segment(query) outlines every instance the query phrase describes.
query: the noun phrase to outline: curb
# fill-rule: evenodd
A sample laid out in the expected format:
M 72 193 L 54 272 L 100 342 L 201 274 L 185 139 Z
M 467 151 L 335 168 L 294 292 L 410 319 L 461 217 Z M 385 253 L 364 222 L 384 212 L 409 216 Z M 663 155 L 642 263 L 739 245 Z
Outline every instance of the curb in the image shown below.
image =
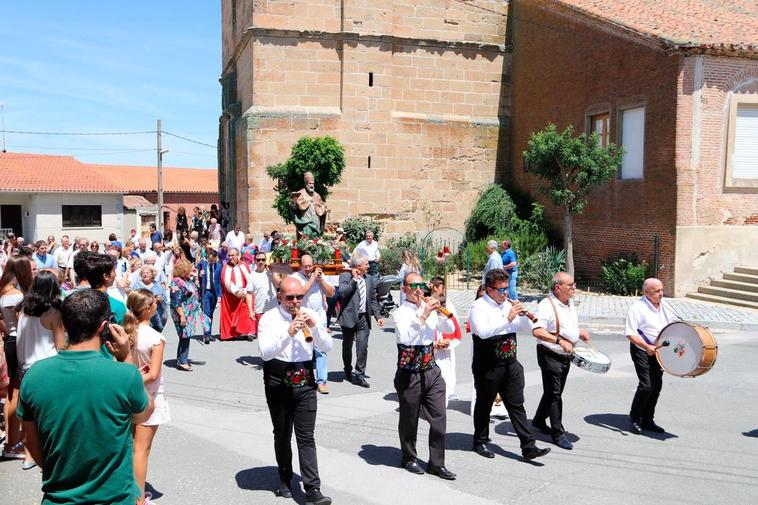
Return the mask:
M 758 331 L 758 322 L 734 322 L 691 320 L 684 321 L 698 324 L 710 329 L 744 331 Z M 615 316 L 585 316 L 579 315 L 580 322 L 590 322 L 596 324 L 621 325 L 625 325 L 625 317 Z

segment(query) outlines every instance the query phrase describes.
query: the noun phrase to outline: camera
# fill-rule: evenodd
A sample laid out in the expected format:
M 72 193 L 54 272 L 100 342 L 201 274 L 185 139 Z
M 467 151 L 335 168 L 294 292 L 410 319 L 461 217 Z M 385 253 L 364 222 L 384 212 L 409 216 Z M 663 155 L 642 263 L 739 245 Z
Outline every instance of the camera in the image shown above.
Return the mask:
M 117 324 L 116 317 L 115 319 L 115 315 L 112 311 L 107 319 L 107 323 L 104 328 L 102 332 L 102 336 L 103 340 L 113 342 L 114 338 L 109 328 L 109 324 Z

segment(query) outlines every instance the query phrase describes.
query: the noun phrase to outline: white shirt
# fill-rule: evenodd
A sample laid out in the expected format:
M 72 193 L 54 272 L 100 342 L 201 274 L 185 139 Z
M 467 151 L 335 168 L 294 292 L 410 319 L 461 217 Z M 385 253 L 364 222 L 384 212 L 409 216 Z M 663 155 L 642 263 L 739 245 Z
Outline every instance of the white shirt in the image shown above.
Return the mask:
M 511 333 L 517 332 L 521 324 L 522 316 L 515 317 L 512 322 L 507 319 L 511 309 L 510 303 L 506 302 L 499 304 L 492 299 L 489 295 L 485 294 L 474 302 L 471 307 L 468 318 L 471 329 L 471 333 L 482 339 L 486 339 Z
M 636 301 L 630 306 L 626 321 L 625 336 L 636 335 L 641 336 L 648 344 L 653 345 L 664 326 L 670 323 L 674 319 L 672 314 L 664 308 L 662 299 L 658 309 L 657 310 L 644 294 L 640 299 Z
M 258 344 L 262 359 L 268 361 L 275 359 L 287 362 L 307 362 L 313 359 L 314 344 L 321 352 L 329 352 L 332 347 L 332 338 L 327 332 L 324 324 L 319 317 L 307 308 L 300 309 L 309 313 L 317 322 L 315 326 L 309 329 L 313 339 L 312 343 L 306 342 L 301 329 L 293 338 L 289 335 L 288 330 L 293 318 L 290 314 L 285 311 L 281 306 L 277 306 L 265 313 L 259 322 L 258 329 Z
M 26 369 L 38 361 L 57 355 L 53 331 L 44 327 L 41 322 L 41 318 L 31 316 L 21 313 L 18 320 L 17 333 L 17 345 L 16 349 L 19 366 Z
M 56 247 L 54 254 L 54 258 L 56 263 L 60 269 L 64 269 L 68 266 L 69 259 L 73 252 L 73 248 L 70 244 L 66 250 L 62 246 Z
M 264 237 L 260 243 L 260 249 L 261 251 L 266 253 L 271 252 L 272 245 L 273 239 L 271 238 L 270 237 L 267 241 Z
M 235 234 L 234 229 L 233 231 L 228 232 L 226 236 L 225 240 L 228 245 L 230 249 L 235 248 L 239 250 L 241 249 L 245 242 L 245 234 L 240 231 L 239 234 Z
M 254 270 L 251 274 L 250 278 L 254 295 L 255 314 L 263 313 L 277 306 L 276 289 L 273 280 L 273 274 L 269 271 L 258 272 Z
M 165 343 L 165 337 L 160 333 L 148 325 L 139 324 L 135 349 L 135 357 L 136 361 L 135 365 L 139 368 L 151 364 L 151 357 L 155 347 L 161 344 L 161 342 Z M 160 393 L 164 393 L 164 379 L 161 371 L 157 379 L 149 383 L 145 383 L 145 390 L 154 395 Z
M 326 311 L 324 303 L 324 295 L 319 282 L 315 280 L 311 287 L 305 295 L 305 297 L 302 302 L 302 306 L 310 309 L 317 313 L 325 324 L 326 318 Z M 304 287 L 309 280 L 299 271 L 291 276 L 302 282 L 301 283 Z
M 372 240 L 370 245 L 365 239 L 356 247 L 353 253 L 355 255 L 361 255 L 367 257 L 369 261 L 376 261 L 380 258 L 379 250 L 379 246 L 377 240 Z
M 395 324 L 395 333 L 397 345 L 412 346 L 430 345 L 436 340 L 437 332 L 450 333 L 455 331 L 454 323 L 448 317 L 440 317 L 436 311 L 432 312 L 425 321 L 423 328 L 420 323 L 420 318 L 424 311 L 426 304 L 422 302 L 418 307 L 413 303 L 406 301 L 394 311 L 393 316 Z
M 493 251 L 489 256 L 486 264 L 483 271 L 482 280 L 482 284 L 486 283 L 485 282 L 486 274 L 491 270 L 498 268 L 503 268 L 503 265 L 501 255 L 497 251 Z
M 537 328 L 545 328 L 549 333 L 554 333 L 556 329 L 556 324 L 555 315 L 558 314 L 560 330 L 560 336 L 570 341 L 574 344 L 579 340 L 579 335 L 580 331 L 577 312 L 573 302 L 569 300 L 568 305 L 561 303 L 552 292 L 538 304 L 536 315 L 538 319 L 537 323 L 532 323 L 532 329 Z M 538 340 L 538 345 L 544 345 L 552 351 L 558 354 L 567 355 L 563 348 L 558 344 Z M 550 302 L 552 301 L 555 306 L 555 312 Z
M 73 269 L 74 265 L 75 256 L 81 251 L 77 248 L 72 252 L 68 258 L 67 265 L 66 263 L 66 268 Z

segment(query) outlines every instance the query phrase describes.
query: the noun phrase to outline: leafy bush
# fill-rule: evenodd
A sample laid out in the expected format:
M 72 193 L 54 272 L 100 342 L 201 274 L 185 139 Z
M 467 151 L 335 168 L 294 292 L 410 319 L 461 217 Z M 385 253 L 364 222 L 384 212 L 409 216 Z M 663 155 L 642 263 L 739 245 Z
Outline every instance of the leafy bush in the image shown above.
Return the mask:
M 380 275 L 396 275 L 400 269 L 402 264 L 402 249 L 390 248 L 380 248 L 381 260 L 378 265 Z
M 465 223 L 465 235 L 467 240 L 473 242 L 492 235 L 499 235 L 516 215 L 515 210 L 515 204 L 506 191 L 499 185 L 491 184 L 484 189 Z
M 343 146 L 333 137 L 302 137 L 292 148 L 290 158 L 284 163 L 266 167 L 266 173 L 276 181 L 275 191 L 277 192 L 273 206 L 286 223 L 291 223 L 290 204 L 290 194 L 305 187 L 303 175 L 307 172 L 313 172 L 315 179 L 315 190 L 325 201 L 330 193 L 328 188 L 340 182 L 345 163 Z
M 533 202 L 531 216 L 526 220 L 515 217 L 510 223 L 506 230 L 506 234 L 512 243 L 512 247 L 516 252 L 518 259 L 527 258 L 537 253 L 545 250 L 549 243 L 547 232 L 547 226 L 544 220 L 543 208 L 538 202 Z
M 420 247 L 420 243 L 416 234 L 412 232 L 408 232 L 399 237 L 393 237 L 386 241 L 385 246 L 389 249 L 397 250 L 400 254 L 404 250 L 410 250 L 418 254 Z
M 539 290 L 543 292 L 547 292 L 551 289 L 552 277 L 556 272 L 565 270 L 566 262 L 566 255 L 564 250 L 553 247 L 547 247 L 542 251 L 528 257 L 519 263 L 519 279 L 524 280 L 531 287 Z
M 642 284 L 647 277 L 648 265 L 645 261 L 639 261 L 636 255 L 632 254 L 622 255 L 602 261 L 601 272 L 601 278 L 606 289 L 610 294 L 630 295 L 640 291 Z
M 357 216 L 346 219 L 340 224 L 344 231 L 346 240 L 351 247 L 355 247 L 359 243 L 364 240 L 366 231 L 369 230 L 373 231 L 375 240 L 379 240 L 381 233 L 381 226 L 379 222 L 361 217 Z

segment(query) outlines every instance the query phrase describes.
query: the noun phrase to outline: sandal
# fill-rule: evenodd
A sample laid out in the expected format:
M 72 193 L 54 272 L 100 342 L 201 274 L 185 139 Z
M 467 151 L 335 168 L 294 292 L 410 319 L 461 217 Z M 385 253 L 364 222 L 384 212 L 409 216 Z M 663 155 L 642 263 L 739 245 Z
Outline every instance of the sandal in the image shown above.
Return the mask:
M 193 370 L 191 366 L 192 365 L 186 364 L 177 363 L 176 368 L 181 371 L 190 372 Z
M 22 465 L 22 470 L 29 470 L 37 466 L 36 462 L 32 461 L 24 461 Z
M 23 442 L 19 442 L 9 449 L 2 450 L 2 457 L 8 459 L 25 459 L 25 455 L 23 446 Z

